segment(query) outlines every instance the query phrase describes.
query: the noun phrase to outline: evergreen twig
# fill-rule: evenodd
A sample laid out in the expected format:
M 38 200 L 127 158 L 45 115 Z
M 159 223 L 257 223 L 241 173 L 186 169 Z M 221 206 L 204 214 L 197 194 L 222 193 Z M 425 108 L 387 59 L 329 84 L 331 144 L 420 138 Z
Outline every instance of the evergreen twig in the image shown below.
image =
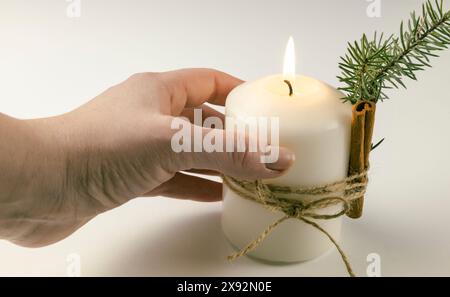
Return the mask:
M 353 104 L 361 100 L 380 101 L 388 98 L 383 90 L 393 88 L 406 87 L 403 81 L 405 76 L 416 81 L 416 72 L 423 70 L 427 67 L 431 67 L 430 62 L 430 57 L 438 57 L 437 52 L 448 48 L 450 44 L 450 11 L 444 11 L 443 0 L 427 0 L 422 6 L 422 13 L 418 17 L 414 11 L 411 16 L 407 23 L 401 22 L 399 36 L 390 35 L 387 39 L 382 34 L 378 37 L 376 32 L 371 40 L 364 34 L 360 41 L 348 44 L 348 51 L 339 64 L 342 73 L 338 78 L 345 86 L 338 88 L 345 93 L 344 101 L 349 101 Z

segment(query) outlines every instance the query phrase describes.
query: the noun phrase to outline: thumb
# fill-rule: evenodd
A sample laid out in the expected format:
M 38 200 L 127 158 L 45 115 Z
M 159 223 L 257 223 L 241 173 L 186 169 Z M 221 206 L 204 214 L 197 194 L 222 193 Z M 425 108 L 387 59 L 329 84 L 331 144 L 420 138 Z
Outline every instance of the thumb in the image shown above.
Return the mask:
M 175 134 L 172 138 L 172 148 L 175 154 L 174 157 L 177 161 L 179 167 L 178 170 L 197 169 L 205 169 L 218 171 L 231 176 L 249 180 L 275 178 L 282 175 L 291 166 L 295 159 L 294 153 L 286 148 L 274 146 L 267 146 L 261 147 L 255 138 L 249 137 L 238 132 L 231 133 L 225 130 L 204 128 L 198 126 L 190 125 L 191 133 L 191 137 L 183 140 L 190 140 L 189 145 L 183 142 L 184 150 L 174 147 L 180 143 Z

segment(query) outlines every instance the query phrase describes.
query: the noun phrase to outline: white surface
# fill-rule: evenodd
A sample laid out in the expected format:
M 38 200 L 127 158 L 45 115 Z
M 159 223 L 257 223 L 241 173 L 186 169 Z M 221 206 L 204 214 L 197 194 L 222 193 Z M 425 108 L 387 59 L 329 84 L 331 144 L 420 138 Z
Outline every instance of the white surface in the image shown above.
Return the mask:
M 336 85 L 337 57 L 345 52 L 346 42 L 376 28 L 390 32 L 397 29 L 400 18 L 406 18 L 411 10 L 418 7 L 419 0 L 382 1 L 382 18 L 368 18 L 365 12 L 368 2 L 359 0 L 337 1 L 143 1 L 82 0 L 81 19 L 68 19 L 65 13 L 67 2 L 62 0 L 42 1 L 1 0 L 0 5 L 0 111 L 18 117 L 36 117 L 60 113 L 78 106 L 111 85 L 138 71 L 159 71 L 191 66 L 215 67 L 249 80 L 281 71 L 284 47 L 288 36 L 293 35 L 296 41 L 298 57 L 297 71 Z M 367 254 L 374 252 L 380 254 L 382 275 L 450 275 L 450 138 L 447 131 L 450 126 L 450 98 L 448 86 L 450 71 L 450 51 L 433 62 L 434 67 L 419 75 L 419 83 L 408 82 L 408 91 L 394 91 L 391 100 L 379 105 L 375 139 L 386 137 L 386 141 L 372 155 L 371 181 L 366 201 L 365 216 L 359 220 L 344 219 L 342 244 L 358 275 L 365 275 Z M 223 237 L 220 226 L 220 203 L 204 204 L 158 198 L 136 200 L 121 208 L 102 215 L 62 242 L 46 248 L 31 250 L 0 242 L 0 275 L 66 275 L 66 256 L 74 251 L 81 256 L 82 275 L 316 275 L 346 275 L 340 258 L 335 250 L 314 261 L 286 266 L 272 266 L 245 258 L 231 264 L 224 259 L 232 250 Z

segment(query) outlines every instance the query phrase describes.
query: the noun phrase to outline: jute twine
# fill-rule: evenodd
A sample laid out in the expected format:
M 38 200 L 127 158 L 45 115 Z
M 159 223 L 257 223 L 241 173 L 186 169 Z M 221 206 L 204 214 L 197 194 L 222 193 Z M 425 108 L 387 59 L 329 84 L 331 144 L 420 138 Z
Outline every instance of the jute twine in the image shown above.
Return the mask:
M 340 254 L 350 276 L 355 276 L 349 261 L 347 257 L 335 239 L 324 229 L 318 224 L 310 219 L 323 220 L 328 220 L 337 218 L 343 215 L 349 210 L 350 202 L 364 196 L 368 182 L 367 171 L 350 176 L 343 180 L 333 183 L 319 186 L 309 187 L 290 187 L 265 184 L 259 180 L 253 181 L 240 180 L 229 176 L 223 176 L 224 183 L 233 191 L 237 194 L 242 197 L 261 204 L 267 209 L 273 212 L 280 211 L 285 215 L 270 225 L 254 240 L 235 254 L 229 256 L 228 260 L 232 261 L 248 253 L 253 250 L 279 225 L 288 219 L 293 218 L 298 219 L 314 227 L 328 237 Z M 341 205 L 340 210 L 334 213 L 328 214 L 324 214 L 318 211 L 335 205 Z M 305 197 L 308 197 L 310 202 L 305 202 Z

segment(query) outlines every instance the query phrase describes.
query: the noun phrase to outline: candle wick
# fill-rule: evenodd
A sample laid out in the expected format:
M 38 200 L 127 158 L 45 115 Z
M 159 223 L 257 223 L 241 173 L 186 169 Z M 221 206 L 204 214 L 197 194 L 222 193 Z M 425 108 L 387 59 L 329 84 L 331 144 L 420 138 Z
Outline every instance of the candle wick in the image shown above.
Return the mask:
M 291 82 L 288 80 L 284 80 L 284 82 L 288 85 L 289 89 L 289 96 L 292 96 L 293 94 L 293 90 Z

